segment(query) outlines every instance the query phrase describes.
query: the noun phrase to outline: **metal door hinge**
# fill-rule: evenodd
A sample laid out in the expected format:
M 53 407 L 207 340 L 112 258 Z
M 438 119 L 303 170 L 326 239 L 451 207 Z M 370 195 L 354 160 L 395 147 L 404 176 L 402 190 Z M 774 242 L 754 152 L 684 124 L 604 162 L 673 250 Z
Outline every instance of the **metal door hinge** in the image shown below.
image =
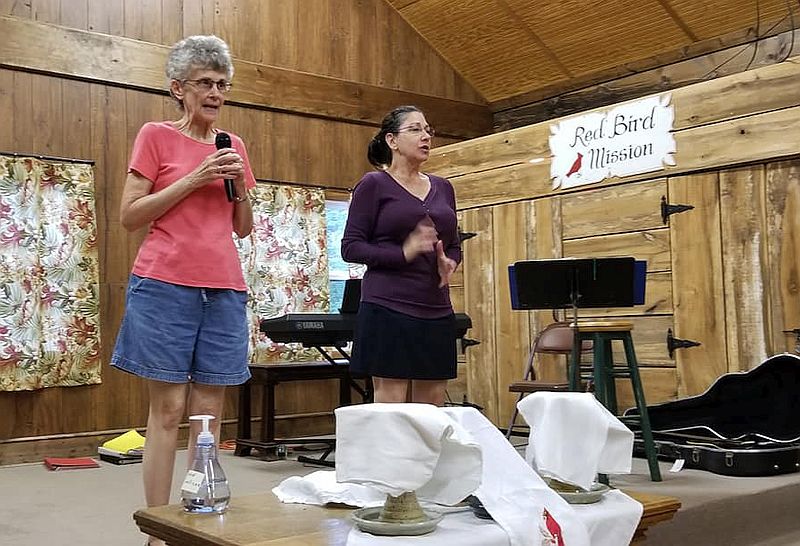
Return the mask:
M 702 345 L 701 343 L 696 341 L 677 338 L 673 336 L 673 332 L 670 327 L 667 334 L 667 347 L 670 358 L 673 358 L 674 352 L 677 349 L 694 347 Z
M 685 212 L 696 208 L 692 205 L 676 204 L 668 204 L 666 196 L 662 196 L 661 201 L 661 216 L 663 224 L 667 224 L 669 216 L 673 214 Z
M 473 232 L 465 232 L 461 230 L 460 225 L 458 228 L 458 232 L 459 242 L 462 243 L 466 240 L 467 240 L 476 236 L 477 236 L 477 233 Z

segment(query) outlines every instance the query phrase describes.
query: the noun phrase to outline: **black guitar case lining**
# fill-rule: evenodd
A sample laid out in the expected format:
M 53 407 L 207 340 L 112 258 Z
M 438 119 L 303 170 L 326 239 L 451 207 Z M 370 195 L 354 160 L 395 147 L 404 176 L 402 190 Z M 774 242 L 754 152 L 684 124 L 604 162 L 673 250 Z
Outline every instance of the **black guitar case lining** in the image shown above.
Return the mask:
M 697 396 L 647 407 L 659 457 L 667 459 L 684 459 L 686 468 L 695 468 L 732 476 L 766 476 L 800 471 L 800 357 L 789 354 L 781 354 L 769 358 L 749 372 L 726 374 L 717 379 L 705 393 Z M 634 448 L 637 455 L 645 453 L 638 433 Z M 635 416 L 639 411 L 633 408 L 625 412 L 625 416 Z

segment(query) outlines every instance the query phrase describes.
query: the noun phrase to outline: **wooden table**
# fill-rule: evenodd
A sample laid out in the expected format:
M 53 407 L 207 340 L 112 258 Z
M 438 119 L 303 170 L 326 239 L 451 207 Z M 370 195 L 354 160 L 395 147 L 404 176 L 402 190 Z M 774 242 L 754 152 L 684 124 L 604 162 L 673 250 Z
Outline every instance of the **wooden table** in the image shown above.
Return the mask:
M 185 513 L 178 504 L 145 509 L 136 512 L 133 517 L 142 532 L 163 539 L 171 546 L 344 546 L 352 526 L 349 519 L 352 508 L 320 507 L 311 505 L 283 504 L 271 493 L 233 498 L 229 511 L 220 515 L 194 515 Z M 625 491 L 644 505 L 644 512 L 633 542 L 641 542 L 647 529 L 656 523 L 671 519 L 680 507 L 680 501 L 671 497 Z

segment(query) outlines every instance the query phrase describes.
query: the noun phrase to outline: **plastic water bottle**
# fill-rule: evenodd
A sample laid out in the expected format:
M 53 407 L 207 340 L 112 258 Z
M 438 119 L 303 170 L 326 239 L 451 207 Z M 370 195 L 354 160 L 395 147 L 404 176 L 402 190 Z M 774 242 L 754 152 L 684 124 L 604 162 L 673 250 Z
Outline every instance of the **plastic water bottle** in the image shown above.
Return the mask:
M 190 416 L 189 420 L 202 420 L 202 430 L 198 435 L 194 458 L 181 487 L 181 499 L 185 511 L 192 513 L 221 513 L 227 509 L 230 497 L 230 491 L 228 482 L 217 457 L 216 443 L 213 435 L 209 430 L 209 421 L 215 417 L 209 415 Z

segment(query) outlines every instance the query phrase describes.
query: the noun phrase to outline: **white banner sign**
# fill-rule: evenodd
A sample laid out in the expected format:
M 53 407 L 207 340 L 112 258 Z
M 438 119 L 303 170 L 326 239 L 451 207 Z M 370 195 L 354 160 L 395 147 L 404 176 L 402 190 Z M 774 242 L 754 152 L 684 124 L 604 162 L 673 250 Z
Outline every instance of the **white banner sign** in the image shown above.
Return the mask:
M 554 188 L 569 188 L 598 182 L 613 176 L 621 177 L 663 169 L 665 165 L 674 165 L 675 141 L 671 131 L 673 127 L 674 112 L 668 94 L 624 104 L 605 112 L 597 112 L 571 118 L 550 126 L 551 176 Z

